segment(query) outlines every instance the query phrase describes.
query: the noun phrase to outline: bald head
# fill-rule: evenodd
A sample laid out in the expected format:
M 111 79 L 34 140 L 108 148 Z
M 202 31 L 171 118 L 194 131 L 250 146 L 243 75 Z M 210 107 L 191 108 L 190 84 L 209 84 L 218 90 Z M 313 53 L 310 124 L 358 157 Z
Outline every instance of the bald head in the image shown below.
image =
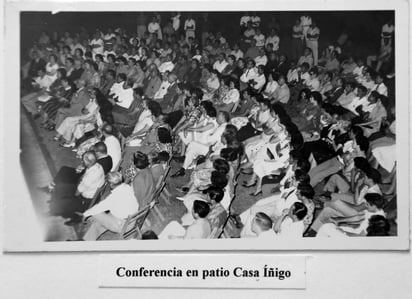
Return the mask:
M 84 153 L 83 158 L 83 163 L 84 163 L 86 167 L 90 167 L 94 165 L 96 163 L 97 159 L 97 158 L 94 152 L 92 151 L 88 151 Z

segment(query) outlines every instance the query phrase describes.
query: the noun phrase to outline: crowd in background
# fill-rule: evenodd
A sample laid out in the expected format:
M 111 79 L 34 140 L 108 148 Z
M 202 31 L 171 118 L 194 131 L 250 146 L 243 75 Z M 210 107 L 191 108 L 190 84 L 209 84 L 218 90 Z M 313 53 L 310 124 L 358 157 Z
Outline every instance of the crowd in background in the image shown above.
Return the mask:
M 22 105 L 43 128 L 55 132 L 54 141 L 71 150 L 83 161 L 77 168 L 63 167 L 47 188 L 53 195 L 56 213 L 76 222 L 87 217 L 91 223 L 83 239 L 95 241 L 104 230 L 119 232 L 126 218 L 150 204 L 152 194 L 172 158 L 181 166 L 168 179 L 186 178 L 179 191 L 187 211 L 179 220 L 170 222 L 156 236 L 152 231 L 146 234 L 148 238 L 208 238 L 216 228 L 232 224 L 240 231 L 240 237 L 277 238 L 368 236 L 387 236 L 396 218 L 388 215 L 388 208 L 396 196 L 395 113 L 394 84 L 394 30 L 393 19 L 382 25 L 380 48 L 363 58 L 346 50 L 350 37 L 346 32 L 327 41 L 311 15 L 302 15 L 292 28 L 284 28 L 273 18 L 265 21 L 256 13 L 245 13 L 240 20 L 227 20 L 239 22 L 241 36 L 229 38 L 214 28 L 206 13 L 196 20 L 189 14 L 172 13 L 169 19 L 163 14 L 140 14 L 135 32 L 127 32 L 122 27 L 104 30 L 52 33 L 43 32 L 28 53 L 29 58 L 22 66 Z M 238 215 L 232 210 L 233 199 L 242 200 L 238 193 L 239 188 L 251 190 L 249 197 L 257 198 L 255 203 Z M 103 200 L 90 208 L 89 204 L 99 188 L 106 184 L 112 189 Z M 280 29 L 290 32 L 290 47 L 282 47 Z M 266 184 L 270 186 L 270 195 L 261 198 Z M 320 38 L 327 47 L 318 47 Z

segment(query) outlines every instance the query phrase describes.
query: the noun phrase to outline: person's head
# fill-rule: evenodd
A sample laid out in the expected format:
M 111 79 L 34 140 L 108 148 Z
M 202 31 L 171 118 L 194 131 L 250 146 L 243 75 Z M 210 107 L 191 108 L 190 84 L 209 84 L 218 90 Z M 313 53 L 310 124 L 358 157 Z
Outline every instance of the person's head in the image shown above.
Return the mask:
M 226 160 L 219 158 L 213 161 L 213 168 L 217 171 L 225 175 L 229 173 L 230 169 L 229 163 Z
M 324 74 L 323 81 L 326 82 L 330 82 L 333 78 L 333 73 L 331 72 L 327 72 Z
M 294 175 L 294 185 L 297 185 L 301 183 L 306 183 L 310 182 L 310 178 L 308 174 L 308 173 L 303 170 L 298 168 L 298 169 L 295 170 Z
M 57 78 L 60 79 L 65 78 L 67 73 L 65 68 L 59 68 L 57 71 Z
M 296 202 L 290 207 L 288 216 L 293 219 L 294 222 L 303 220 L 307 214 L 308 213 L 308 209 L 307 208 L 303 203 L 299 202 Z
M 228 183 L 228 179 L 226 174 L 223 173 L 216 170 L 214 170 L 211 175 L 211 185 L 221 189 L 225 188 Z
M 109 124 L 104 124 L 102 128 L 102 132 L 105 137 L 112 136 L 114 132 L 113 126 Z
M 270 217 L 266 214 L 262 212 L 258 212 L 253 219 L 252 222 L 251 228 L 252 232 L 253 232 L 258 235 L 263 232 L 271 230 L 273 226 L 273 223 Z
M 259 65 L 257 69 L 258 70 L 258 74 L 261 75 L 265 74 L 264 73 L 264 66 L 263 65 Z
M 148 167 L 149 165 L 149 160 L 147 154 L 143 153 L 144 152 L 137 151 L 133 156 L 134 165 L 139 169 L 144 169 Z
M 371 166 L 370 165 L 367 159 L 363 157 L 355 157 L 354 160 L 354 164 L 355 168 L 356 168 L 361 171 L 365 174 L 370 171 Z
M 158 138 L 159 142 L 163 144 L 168 144 L 172 143 L 172 137 L 170 132 L 167 128 L 161 127 L 157 129 Z
M 83 163 L 86 168 L 92 167 L 95 163 L 96 165 L 97 158 L 94 152 L 92 151 L 88 151 L 84 153 L 82 159 Z
M 254 68 L 256 64 L 254 60 L 250 59 L 247 61 L 247 68 L 249 69 Z
M 286 79 L 284 75 L 279 75 L 278 79 L 277 81 L 280 86 L 284 86 L 282 85 L 286 84 Z
M 102 157 L 107 155 L 107 147 L 105 143 L 103 142 L 98 142 L 93 146 L 97 157 L 98 158 Z
M 118 186 L 122 183 L 122 174 L 119 172 L 109 172 L 106 176 L 106 180 L 108 183 L 111 189 L 113 189 Z
M 362 98 L 367 95 L 368 91 L 366 87 L 362 85 L 361 85 L 357 87 L 357 96 L 360 98 Z
M 309 182 L 302 182 L 304 183 L 299 183 L 299 185 L 297 187 L 297 195 L 300 200 L 312 200 L 315 194 L 313 187 L 311 186 Z
M 202 192 L 206 195 L 210 202 L 212 206 L 213 206 L 221 202 L 224 196 L 224 192 L 223 190 L 212 186 Z
M 306 47 L 304 50 L 304 56 L 311 56 L 312 54 L 312 50 L 310 48 Z
M 298 158 L 294 164 L 294 170 L 299 169 L 306 173 L 308 173 L 309 172 L 311 168 L 311 164 L 310 163 L 307 159 L 301 158 Z
M 192 214 L 195 219 L 206 218 L 210 211 L 210 207 L 209 207 L 208 203 L 205 202 L 200 200 L 195 200 L 193 204 L 193 207 Z
M 170 73 L 168 76 L 168 81 L 171 85 L 172 84 L 177 81 L 177 75 L 173 73 Z
M 344 90 L 346 94 L 347 94 L 353 91 L 355 87 L 355 84 L 352 82 L 347 82 L 345 85 L 345 86 Z
M 117 76 L 117 83 L 122 83 L 127 81 L 127 75 L 123 73 L 119 73 Z
M 262 99 L 259 104 L 261 111 L 266 111 L 270 110 L 271 104 L 269 99 Z
M 316 105 L 318 106 L 322 106 L 322 96 L 319 92 L 315 91 L 313 92 L 311 92 L 310 97 L 310 99 L 309 97 L 311 103 Z
M 69 79 L 66 77 L 64 78 L 62 78 L 61 81 L 63 87 L 66 88 L 67 88 L 71 87 Z
M 390 223 L 389 222 L 384 216 L 380 215 L 374 215 L 369 218 L 369 223 L 367 229 L 367 236 L 389 236 L 390 227 Z
M 310 65 L 307 63 L 305 62 L 301 64 L 301 72 L 304 73 L 308 72 L 310 68 Z
M 381 181 L 381 176 L 378 170 L 374 169 L 375 168 L 370 168 L 368 172 L 366 174 L 365 179 L 364 181 L 367 186 L 371 187 L 380 183 Z
M 57 62 L 57 56 L 53 54 L 49 56 L 49 60 L 50 64 L 56 64 Z
M 312 79 L 317 77 L 318 75 L 318 71 L 317 67 L 312 67 L 309 71 L 310 78 Z
M 86 86 L 86 81 L 83 79 L 78 79 L 76 82 L 76 86 L 78 89 L 82 88 Z
M 163 163 L 168 162 L 170 158 L 170 154 L 166 151 L 162 151 L 160 152 L 159 152 L 157 156 L 159 163 Z
M 146 231 L 142 234 L 142 240 L 154 240 L 158 239 L 158 237 L 154 231 L 150 230 Z
M 375 82 L 376 84 L 380 84 L 383 83 L 384 79 L 384 75 L 383 77 L 382 73 L 378 72 L 375 77 Z
M 116 72 L 113 70 L 108 70 L 106 74 L 106 79 L 110 80 L 114 80 L 116 76 Z
M 368 98 L 368 102 L 371 104 L 375 104 L 376 103 L 380 100 L 381 96 L 378 92 L 374 90 L 374 91 L 371 92 Z
M 226 123 L 228 123 L 230 119 L 230 114 L 226 111 L 219 111 L 218 115 L 217 116 L 217 123 L 220 125 Z
M 382 209 L 384 205 L 384 200 L 381 194 L 375 193 L 368 193 L 364 195 L 365 202 L 365 206 L 368 211 L 372 213 L 377 211 L 382 210 Z

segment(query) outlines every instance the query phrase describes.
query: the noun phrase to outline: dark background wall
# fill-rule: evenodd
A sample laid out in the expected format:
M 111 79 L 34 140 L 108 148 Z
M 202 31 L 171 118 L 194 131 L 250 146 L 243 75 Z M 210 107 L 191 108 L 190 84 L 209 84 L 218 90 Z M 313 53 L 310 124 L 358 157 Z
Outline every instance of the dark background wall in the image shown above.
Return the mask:
M 281 43 L 289 38 L 292 27 L 296 19 L 303 14 L 310 15 L 317 23 L 321 31 L 320 42 L 327 40 L 334 41 L 344 29 L 349 34 L 351 39 L 354 43 L 367 45 L 367 47 L 379 48 L 379 38 L 382 25 L 390 19 L 394 19 L 394 11 L 328 11 L 298 12 L 266 11 L 257 13 L 261 16 L 263 29 L 265 26 L 265 21 L 269 20 L 271 16 L 275 16 L 281 26 Z M 136 20 L 138 16 L 138 12 L 64 12 L 53 15 L 49 12 L 21 12 L 21 33 L 22 49 L 27 48 L 39 35 L 42 30 L 46 30 L 50 33 L 54 31 L 62 32 L 67 31 L 74 32 L 78 31 L 81 26 L 85 27 L 88 31 L 92 31 L 98 28 L 104 30 L 109 27 L 114 28 L 121 27 L 125 28 L 130 32 L 136 32 Z M 209 12 L 209 17 L 215 26 L 216 30 L 221 31 L 226 38 L 230 41 L 238 38 L 239 30 L 239 22 L 242 12 Z M 171 16 L 171 12 L 161 12 L 162 19 L 162 23 Z M 200 20 L 202 12 L 193 12 L 192 14 L 195 19 Z M 185 16 L 189 12 L 183 12 L 181 19 L 184 23 Z M 149 20 L 153 12 L 146 12 Z

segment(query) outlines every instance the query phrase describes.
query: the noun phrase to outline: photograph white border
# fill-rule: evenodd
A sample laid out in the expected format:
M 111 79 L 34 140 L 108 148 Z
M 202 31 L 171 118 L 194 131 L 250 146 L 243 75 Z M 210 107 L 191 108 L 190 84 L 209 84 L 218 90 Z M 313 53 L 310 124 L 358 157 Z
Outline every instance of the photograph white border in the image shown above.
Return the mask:
M 409 10 L 408 1 L 401 0 L 393 1 L 352 0 L 348 1 L 313 1 L 209 1 L 205 2 L 195 1 L 163 2 L 159 1 L 143 2 L 139 1 L 127 2 L 98 2 L 98 11 L 228 11 L 232 10 L 241 11 L 285 11 L 388 10 L 395 10 L 396 101 L 397 153 L 397 211 L 398 237 L 368 238 L 362 237 L 338 239 L 304 238 L 300 240 L 288 240 L 284 242 L 277 240 L 261 242 L 255 239 L 182 240 L 129 241 L 69 242 L 41 242 L 41 228 L 36 225 L 37 221 L 30 196 L 24 180 L 19 160 L 20 128 L 19 72 L 20 58 L 20 25 L 19 12 L 24 11 L 51 11 L 55 12 L 72 11 L 96 11 L 96 2 L 86 2 L 80 1 L 72 2 L 16 1 L 5 3 L 5 40 L 1 44 L 5 46 L 4 67 L 6 71 L 3 100 L 3 135 L 1 139 L 3 151 L 3 188 L 4 250 L 8 252 L 51 251 L 146 251 L 230 251 L 261 250 L 265 251 L 286 250 L 409 250 L 410 221 L 409 216 L 410 148 L 409 144 L 410 136 L 409 100 L 410 96 L 409 81 L 409 67 L 410 63 L 409 52 Z

